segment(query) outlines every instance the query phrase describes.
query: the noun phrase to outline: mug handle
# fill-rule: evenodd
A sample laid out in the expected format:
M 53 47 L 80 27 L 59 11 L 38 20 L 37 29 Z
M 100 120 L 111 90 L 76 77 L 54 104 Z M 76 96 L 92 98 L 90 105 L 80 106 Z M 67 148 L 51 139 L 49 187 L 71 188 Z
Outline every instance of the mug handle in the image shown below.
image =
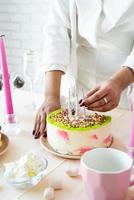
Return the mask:
M 131 173 L 130 182 L 129 186 L 133 186 L 134 184 L 134 163 L 133 161 L 132 169 Z

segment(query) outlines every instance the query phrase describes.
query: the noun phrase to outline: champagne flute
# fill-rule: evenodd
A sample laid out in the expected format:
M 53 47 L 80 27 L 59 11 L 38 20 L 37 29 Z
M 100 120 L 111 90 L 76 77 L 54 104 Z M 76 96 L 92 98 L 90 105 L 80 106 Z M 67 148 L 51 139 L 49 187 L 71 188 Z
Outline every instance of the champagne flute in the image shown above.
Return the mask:
M 28 50 L 28 51 L 24 53 L 24 69 L 23 67 L 24 72 L 24 76 L 26 77 L 30 84 L 30 90 L 32 94 L 33 97 L 32 100 L 31 104 L 27 107 L 33 110 L 37 108 L 36 107 L 34 95 L 34 88 L 35 84 L 39 78 L 40 73 L 39 66 L 39 55 L 37 51 L 33 50 Z

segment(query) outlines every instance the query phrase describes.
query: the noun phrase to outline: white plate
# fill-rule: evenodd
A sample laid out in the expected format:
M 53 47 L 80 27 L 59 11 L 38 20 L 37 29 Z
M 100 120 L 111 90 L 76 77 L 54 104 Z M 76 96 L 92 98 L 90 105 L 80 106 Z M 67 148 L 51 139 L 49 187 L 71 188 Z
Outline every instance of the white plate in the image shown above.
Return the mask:
M 1 134 L 2 142 L 2 146 L 0 146 L 0 156 L 4 154 L 7 150 L 9 145 L 9 140 L 7 136 L 8 135 L 6 135 L 2 133 Z
M 55 151 L 48 143 L 47 138 L 44 138 L 42 135 L 40 138 L 40 143 L 43 148 L 48 152 L 59 157 L 71 159 L 73 159 L 77 160 L 81 158 L 81 156 L 77 156 L 65 154 L 61 154 Z

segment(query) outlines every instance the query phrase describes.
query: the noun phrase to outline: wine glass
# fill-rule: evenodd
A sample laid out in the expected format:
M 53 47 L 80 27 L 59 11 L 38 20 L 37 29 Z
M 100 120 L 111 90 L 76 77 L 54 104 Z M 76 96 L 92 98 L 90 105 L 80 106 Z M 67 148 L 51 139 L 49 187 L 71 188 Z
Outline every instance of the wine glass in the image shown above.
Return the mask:
M 30 85 L 30 89 L 32 96 L 33 96 L 32 101 L 30 105 L 28 105 L 28 108 L 33 109 L 31 110 L 36 109 L 36 105 L 34 95 L 34 88 L 35 84 L 39 78 L 40 73 L 39 66 L 39 55 L 37 51 L 33 50 L 28 50 L 28 51 L 24 53 L 24 67 L 23 69 L 24 75 L 27 79 L 28 80 Z

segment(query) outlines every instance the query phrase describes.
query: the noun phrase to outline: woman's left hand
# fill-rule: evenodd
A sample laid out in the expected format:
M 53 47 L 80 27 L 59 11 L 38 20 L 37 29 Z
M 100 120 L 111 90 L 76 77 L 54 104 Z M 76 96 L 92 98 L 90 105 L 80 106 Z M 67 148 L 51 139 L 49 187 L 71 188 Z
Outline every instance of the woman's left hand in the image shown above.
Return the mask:
M 89 110 L 104 112 L 111 110 L 118 106 L 119 103 L 122 90 L 117 83 L 112 80 L 110 80 L 105 83 L 101 84 L 103 85 L 98 86 L 89 92 L 84 99 L 80 102 L 80 106 L 84 106 Z

